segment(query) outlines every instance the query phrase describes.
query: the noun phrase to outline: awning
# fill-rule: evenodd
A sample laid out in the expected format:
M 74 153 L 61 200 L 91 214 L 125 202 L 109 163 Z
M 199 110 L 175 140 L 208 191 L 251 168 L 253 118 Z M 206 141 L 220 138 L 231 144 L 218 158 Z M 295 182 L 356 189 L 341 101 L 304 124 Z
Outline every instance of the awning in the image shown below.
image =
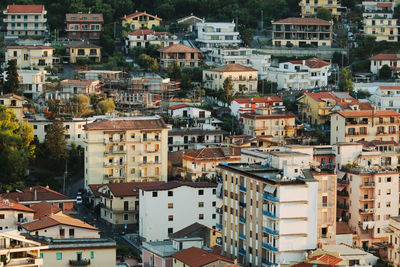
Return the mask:
M 341 191 L 346 187 L 343 185 L 338 185 L 337 187 L 337 191 Z
M 275 191 L 276 189 L 277 188 L 269 184 L 268 183 L 264 189 L 264 192 L 266 192 L 270 194 L 273 194 Z

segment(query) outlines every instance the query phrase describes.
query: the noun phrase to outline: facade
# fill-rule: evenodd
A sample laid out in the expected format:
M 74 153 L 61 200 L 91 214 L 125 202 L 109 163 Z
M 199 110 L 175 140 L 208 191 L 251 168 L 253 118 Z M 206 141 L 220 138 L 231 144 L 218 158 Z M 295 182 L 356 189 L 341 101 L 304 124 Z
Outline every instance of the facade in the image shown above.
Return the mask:
M 311 124 L 317 126 L 325 124 L 329 122 L 331 113 L 336 111 L 343 110 L 372 110 L 370 103 L 360 102 L 351 96 L 347 93 L 343 92 L 318 92 L 314 93 L 310 92 L 305 92 L 301 97 L 297 99 L 298 106 L 299 112 L 303 121 Z
M 204 177 L 208 177 L 210 179 L 215 179 L 217 176 L 217 167 L 221 162 L 236 163 L 241 162 L 241 156 L 239 148 L 220 147 L 218 148 L 204 148 L 197 150 L 190 150 L 186 152 L 182 155 L 182 169 L 181 176 L 186 178 L 188 180 L 194 180 L 200 179 Z
M 10 229 L 17 229 L 21 223 L 33 221 L 35 211 L 11 199 L 0 198 L 0 218 L 3 218 L 0 222 L 0 231 Z
M 382 53 L 371 57 L 370 60 L 370 70 L 373 74 L 378 75 L 379 75 L 380 69 L 385 65 L 386 65 L 392 69 L 393 74 L 398 72 L 400 69 L 400 55 L 398 54 L 382 54 Z
M 182 44 L 174 44 L 174 45 L 162 48 L 158 50 L 160 53 L 160 66 L 166 69 L 170 65 L 177 64 L 181 68 L 188 67 L 192 68 L 193 67 L 198 67 L 200 64 L 202 56 L 202 51 Z
M 398 235 L 399 237 L 400 225 L 400 217 L 398 216 L 391 216 L 388 223 L 389 227 L 388 251 L 388 260 L 391 265 L 395 267 L 399 267 L 400 265 L 400 241 Z
M 393 16 L 395 3 L 391 0 L 386 0 L 384 1 L 379 2 L 373 1 L 362 1 L 363 13 L 363 17 L 374 18 L 372 17 L 387 18 L 392 18 Z
M 184 149 L 199 149 L 205 147 L 219 147 L 224 140 L 224 136 L 227 132 L 220 130 L 214 130 L 196 129 L 189 128 L 185 129 L 171 129 L 168 133 L 168 144 L 169 152 L 177 151 Z
M 233 90 L 232 94 L 241 93 L 257 92 L 258 75 L 258 71 L 255 69 L 237 64 L 230 64 L 213 69 L 203 70 L 203 79 L 204 87 L 210 89 L 218 91 L 219 89 L 223 88 L 223 84 L 226 79 L 228 79 L 232 82 L 233 86 Z
M 399 135 L 398 130 L 400 125 L 399 118 L 400 114 L 393 110 L 355 110 L 353 111 L 339 111 L 331 115 L 331 144 L 335 144 L 339 142 L 355 142 L 360 140 L 369 141 L 375 140 L 388 141 L 392 141 L 399 142 Z
M 7 24 L 7 29 L 6 38 L 17 38 L 20 36 L 44 36 L 48 33 L 47 24 L 47 18 L 44 17 L 47 13 L 44 5 L 17 5 L 8 5 L 7 8 L 3 13 L 6 17 L 2 21 Z
M 176 253 L 172 255 L 172 267 L 183 267 L 187 266 L 191 267 L 202 266 L 206 267 L 217 266 L 222 266 L 229 267 L 238 266 L 236 262 L 228 258 L 212 252 L 210 252 L 201 248 L 191 247 Z
M 101 62 L 101 47 L 93 44 L 91 44 L 88 42 L 80 42 L 78 41 L 66 46 L 68 52 L 70 63 L 77 63 L 78 58 L 88 58 L 92 62 L 97 63 Z
M 73 14 L 68 13 L 66 16 L 66 27 L 67 37 L 70 39 L 92 39 L 96 40 L 100 39 L 102 29 L 104 22 L 102 14 L 85 13 L 81 13 Z
M 289 43 L 296 47 L 305 47 L 309 46 L 314 47 L 331 47 L 333 35 L 332 30 L 332 23 L 327 21 L 322 20 L 317 18 L 287 18 L 285 19 L 279 20 L 272 23 L 273 30 L 272 35 L 272 42 L 273 46 L 281 47 L 282 46 L 287 46 Z
M 222 219 L 222 238 L 223 242 L 222 247 L 223 254 L 229 257 L 237 258 L 239 262 L 247 266 L 276 265 L 280 263 L 288 264 L 302 260 L 305 252 L 317 248 L 317 204 L 318 182 L 312 177 L 304 176 L 298 166 L 285 165 L 283 171 L 277 168 L 265 167 L 258 164 L 254 165 L 242 164 L 223 164 L 219 165 L 222 177 L 223 206 Z
M 203 224 L 209 227 L 215 227 L 217 222 L 216 207 L 216 190 L 217 184 L 205 182 L 187 182 L 173 181 L 161 185 L 147 186 L 144 185 L 139 187 L 139 235 L 146 241 L 161 241 L 168 238 L 168 235 L 178 231 L 196 222 Z
M 125 15 L 122 19 L 122 26 L 125 28 L 129 28 L 130 30 L 145 29 L 152 29 L 156 27 L 160 26 L 162 19 L 156 16 L 151 15 L 145 12 L 141 12 L 135 11 L 137 12 L 127 15 Z
M 255 113 L 257 108 L 257 110 L 262 109 L 271 109 L 276 111 L 277 113 L 285 111 L 285 107 L 283 104 L 283 100 L 278 96 L 273 96 L 269 97 L 265 97 L 245 98 L 237 98 L 232 100 L 230 104 L 231 114 L 239 119 L 243 114 L 250 113 Z
M 205 120 L 211 117 L 211 112 L 207 110 L 200 108 L 187 104 L 178 104 L 180 105 L 170 106 L 168 109 L 168 113 L 169 117 L 173 118 L 182 119 L 194 119 Z
M 370 98 L 370 100 L 378 109 L 383 110 L 393 110 L 399 112 L 400 112 L 400 86 L 379 86 Z
M 0 95 L 0 105 L 3 105 L 9 109 L 11 109 L 14 113 L 17 119 L 21 122 L 23 121 L 24 117 L 23 110 L 23 106 L 24 98 L 20 96 L 10 93 L 11 94 Z
M 364 17 L 363 21 L 364 27 L 364 34 L 373 35 L 376 37 L 376 41 L 380 41 L 397 42 L 398 40 L 398 35 L 399 31 L 398 30 L 399 26 L 397 26 L 397 19 L 390 18 L 376 17 Z
M 158 185 L 164 182 L 132 182 L 128 183 L 111 183 L 100 186 L 97 190 L 100 194 L 100 203 L 102 203 L 99 217 L 115 230 L 130 230 L 136 226 L 137 226 L 139 218 L 139 193 L 138 186 L 143 185 Z
M 25 96 L 31 99 L 37 99 L 44 90 L 47 82 L 46 81 L 46 76 L 47 72 L 43 70 L 28 70 L 19 69 L 18 74 L 20 78 L 20 86 L 21 86 Z
M 330 76 L 330 72 L 329 70 L 331 65 L 329 62 L 316 58 L 312 58 L 305 60 L 299 60 L 281 63 L 279 63 L 278 67 L 268 67 L 268 80 L 277 83 L 278 89 L 301 90 L 313 89 L 322 87 L 326 87 L 328 84 L 328 76 Z
M 239 33 L 236 28 L 236 25 L 233 20 L 231 23 L 215 22 L 201 22 L 196 24 L 197 35 L 196 42 L 198 47 L 202 50 L 206 52 L 212 50 L 216 48 L 225 47 L 239 46 L 241 42 L 240 38 Z
M 332 17 L 334 17 L 338 18 L 342 15 L 342 10 L 340 1 L 336 0 L 303 0 L 298 4 L 301 8 L 301 15 L 303 18 L 308 17 L 316 17 L 318 9 L 323 8 L 328 9 L 331 13 Z
M 60 91 L 54 91 L 46 93 L 46 99 L 53 99 L 70 100 L 74 95 L 81 94 L 88 95 L 99 94 L 101 91 L 101 85 L 99 80 L 71 80 L 67 79 L 60 82 Z
M 24 46 L 7 46 L 5 53 L 5 62 L 8 62 L 10 60 L 16 60 L 17 66 L 19 68 L 36 68 L 42 71 L 46 67 L 53 67 L 53 54 L 54 48 L 47 46 L 34 46 L 30 45 Z
M 144 48 L 153 45 L 161 47 L 166 47 L 171 46 L 180 42 L 177 36 L 168 32 L 156 32 L 151 29 L 138 29 L 128 34 L 125 40 L 125 52 L 128 53 L 130 48 L 138 47 L 142 47 Z
M 85 134 L 85 189 L 90 184 L 99 184 L 112 182 L 153 181 L 161 180 L 166 181 L 167 177 L 167 153 L 168 129 L 162 118 L 156 117 L 142 117 L 118 118 L 98 121 L 84 126 Z
M 179 24 L 184 24 L 188 25 L 186 31 L 189 32 L 195 32 L 196 30 L 196 24 L 199 23 L 204 23 L 205 21 L 205 20 L 200 18 L 196 16 L 191 13 L 191 15 L 181 18 L 176 21 Z

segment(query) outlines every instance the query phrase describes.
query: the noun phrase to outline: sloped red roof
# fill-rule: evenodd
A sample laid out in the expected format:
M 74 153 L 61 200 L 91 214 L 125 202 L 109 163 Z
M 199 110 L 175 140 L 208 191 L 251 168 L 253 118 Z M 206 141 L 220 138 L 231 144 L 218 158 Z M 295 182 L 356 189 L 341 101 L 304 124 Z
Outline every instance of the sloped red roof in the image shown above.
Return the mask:
M 186 107 L 194 107 L 194 106 L 187 104 L 177 104 L 179 105 L 171 106 L 167 109 L 174 110 Z
M 105 184 L 91 184 L 89 185 L 88 185 L 90 189 L 93 193 L 94 196 L 96 197 L 100 197 L 100 192 L 98 191 L 98 187 L 99 188 Z
M 392 2 L 378 2 L 377 5 L 377 7 L 392 7 Z
M 329 22 L 318 18 L 302 18 L 292 17 L 290 18 L 285 18 L 271 23 L 276 24 L 285 24 L 304 25 L 313 25 L 330 26 L 333 24 Z
M 25 205 L 18 203 L 12 199 L 0 198 L 0 210 L 12 210 L 28 212 L 34 212 L 34 210 L 25 206 Z
M 199 182 L 179 181 L 170 181 L 172 182 L 165 183 L 161 183 L 157 185 L 148 185 L 144 183 L 140 183 L 142 184 L 137 187 L 145 191 L 151 191 L 168 190 L 176 188 L 183 186 L 187 186 L 195 188 L 210 188 L 215 187 L 218 185 L 217 184 L 209 182 Z
M 240 104 L 260 103 L 264 103 L 279 102 L 283 102 L 283 100 L 278 96 L 273 96 L 271 97 L 264 97 L 246 98 L 237 98 L 232 100 L 231 102 L 235 101 L 236 102 Z
M 212 69 L 207 70 L 207 71 L 222 72 L 234 72 L 249 71 L 253 71 L 257 72 L 257 70 L 250 67 L 248 67 L 238 64 L 229 64 L 222 66 Z
M 400 116 L 400 114 L 397 112 L 393 110 L 353 110 L 349 111 L 338 111 L 337 113 L 344 117 L 363 117 L 382 116 Z
M 137 196 L 138 194 L 138 187 L 141 186 L 156 186 L 164 184 L 166 182 L 160 181 L 157 181 L 153 182 L 139 182 L 119 183 L 111 183 L 107 184 L 108 187 L 115 197 L 132 196 Z
M 20 226 L 22 227 L 28 231 L 34 231 L 58 225 L 65 225 L 93 230 L 98 230 L 97 228 L 78 219 L 65 215 L 49 215 L 51 216 L 46 216 L 39 219 L 38 220 L 23 224 Z
M 243 118 L 256 119 L 268 119 L 285 118 L 296 118 L 296 117 L 293 113 L 289 112 L 290 113 L 274 114 L 265 115 L 257 114 L 248 114 L 246 113 L 242 115 Z
M 223 261 L 229 263 L 234 264 L 234 261 L 226 257 L 216 254 L 212 252 L 209 252 L 200 248 L 195 247 L 191 247 L 191 248 L 186 249 L 176 253 L 172 255 L 172 258 L 174 258 L 191 267 L 200 267 L 218 261 Z
M 159 52 L 170 53 L 202 53 L 203 51 L 181 44 L 174 44 L 174 45 L 158 49 Z
M 154 31 L 151 29 L 138 29 L 134 31 L 128 34 L 134 36 L 138 36 L 145 35 L 154 34 Z
M 290 61 L 290 63 L 295 64 L 303 64 L 303 61 L 305 65 L 310 68 L 320 68 L 331 65 L 329 62 L 319 59 L 315 57 L 305 60 L 302 60 Z
M 379 89 L 382 90 L 400 90 L 400 86 L 379 86 Z
M 182 159 L 184 159 L 194 161 L 223 161 L 236 160 L 240 160 L 241 156 L 241 152 L 240 148 L 225 147 L 211 148 L 206 148 L 208 147 L 196 150 L 190 150 L 184 154 L 182 155 Z
M 7 93 L 9 94 L 0 95 L 0 98 L 13 98 L 23 101 L 24 99 L 24 97 L 11 93 Z
M 399 56 L 396 54 L 387 54 L 381 53 L 379 54 L 378 54 L 369 58 L 371 60 L 395 60 L 399 59 Z
M 151 15 L 145 12 L 140 12 L 136 11 L 135 13 L 130 14 L 123 17 L 122 16 L 122 20 L 126 20 L 132 18 L 144 15 L 146 15 L 155 19 L 162 21 L 162 19 L 156 16 Z
M 61 211 L 59 208 L 47 202 L 43 201 L 43 202 L 32 204 L 31 207 L 35 212 L 34 217 L 34 219 L 39 219 L 45 216 L 55 214 Z
M 317 261 L 322 262 L 328 264 L 332 266 L 334 266 L 340 262 L 342 261 L 342 259 L 328 254 L 325 254 L 321 255 L 315 256 L 309 259 L 311 261 Z
M 39 45 L 16 45 L 14 46 L 8 46 L 6 47 L 6 51 L 10 49 L 32 49 L 30 50 L 35 49 L 50 49 L 54 50 L 54 48 L 49 46 Z
M 10 14 L 15 13 L 15 14 L 20 13 L 24 13 L 28 14 L 33 13 L 41 13 L 43 12 L 45 8 L 44 5 L 8 5 L 7 8 L 6 13 Z
M 14 192 L 4 193 L 0 195 L 1 197 L 6 198 L 12 199 L 16 201 L 24 202 L 37 201 L 47 201 L 66 200 L 75 201 L 75 200 L 68 196 L 64 195 L 49 188 L 37 185 L 38 186 L 28 187 L 21 190 L 23 192 Z M 35 200 L 35 196 L 36 194 L 36 198 Z

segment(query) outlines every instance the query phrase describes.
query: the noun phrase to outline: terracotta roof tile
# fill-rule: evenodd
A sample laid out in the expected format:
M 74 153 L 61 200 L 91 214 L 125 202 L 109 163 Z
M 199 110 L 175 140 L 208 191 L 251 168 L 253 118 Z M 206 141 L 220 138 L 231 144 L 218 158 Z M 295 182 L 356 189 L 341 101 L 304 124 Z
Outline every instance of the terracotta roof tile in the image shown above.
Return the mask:
M 61 212 L 61 209 L 47 202 L 43 201 L 39 203 L 32 204 L 31 207 L 35 212 L 34 217 L 34 219 L 39 219 L 43 217 Z
M 8 199 L 0 197 L 0 210 L 14 210 L 28 212 L 34 212 L 34 210 L 30 208 L 11 199 Z
M 107 184 L 107 186 L 115 197 L 132 196 L 137 196 L 139 192 L 138 193 L 138 188 L 142 186 L 156 186 L 164 184 L 166 182 L 160 181 L 156 181 L 154 182 L 139 182 L 119 183 L 111 183 Z
M 174 189 L 182 186 L 186 186 L 196 188 L 210 188 L 217 187 L 217 184 L 209 182 L 198 182 L 178 181 L 171 181 L 171 182 L 159 184 L 160 185 L 151 185 L 141 184 L 138 188 L 143 190 L 146 191 L 150 191 L 169 190 Z
M 388 2 L 384 3 L 384 2 L 379 3 L 378 1 L 377 6 L 378 7 L 392 7 L 393 3 L 392 2 Z
M 145 12 L 136 12 L 131 14 L 130 14 L 123 17 L 122 16 L 122 20 L 126 20 L 132 18 L 144 15 L 146 15 L 160 21 L 162 21 L 162 19 L 156 16 L 151 15 Z
M 154 31 L 151 29 L 138 29 L 130 33 L 129 34 L 129 35 L 136 36 L 147 35 L 154 34 Z
M 285 24 L 304 25 L 315 25 L 330 26 L 333 24 L 329 22 L 318 18 L 302 18 L 292 17 L 290 18 L 285 18 L 271 23 L 274 24 Z
M 66 46 L 68 48 L 100 48 L 102 47 L 89 43 L 91 42 L 83 41 L 76 41 L 78 42 L 74 42 Z
M 36 186 L 25 188 L 21 190 L 23 192 L 14 192 L 4 193 L 0 195 L 1 197 L 6 198 L 12 199 L 16 201 L 22 202 L 39 201 L 48 201 L 61 200 L 65 200 L 76 201 L 70 197 L 45 187 L 41 186 L 37 185 L 39 186 Z M 35 200 L 35 189 L 37 198 Z
M 342 259 L 328 254 L 321 254 L 323 255 L 318 255 L 311 258 L 309 260 L 310 263 L 319 264 L 329 264 L 330 266 L 334 266 L 340 262 L 342 261 Z
M 99 80 L 75 80 L 65 79 L 67 80 L 63 80 L 59 83 L 62 85 L 70 84 L 75 85 L 79 85 L 90 86 L 92 84 L 97 82 Z
M 33 13 L 41 13 L 43 12 L 45 8 L 44 5 L 8 5 L 7 8 L 6 12 L 9 14 L 16 13 L 24 13 L 28 14 Z
M 239 160 L 240 162 L 241 156 L 241 152 L 240 148 L 224 147 L 212 148 L 208 148 L 206 147 L 201 149 L 195 150 L 190 150 L 184 154 L 182 155 L 182 159 L 194 161 L 220 161 Z
M 257 72 L 257 70 L 250 67 L 248 67 L 238 64 L 226 64 L 228 65 L 221 66 L 217 68 L 211 69 L 206 70 L 206 71 L 221 72 L 241 72 L 252 71 Z
M 400 90 L 400 86 L 379 86 L 379 90 Z
M 345 117 L 363 117 L 382 116 L 400 116 L 400 114 L 397 112 L 393 110 L 352 110 L 350 111 L 338 111 L 337 113 L 342 116 Z
M 99 120 L 94 122 L 90 124 L 84 125 L 84 129 L 88 131 L 109 130 L 147 130 L 151 130 L 156 129 L 154 130 L 168 129 L 162 118 L 143 119 L 139 119 L 140 117 L 137 119 L 121 119 Z
M 237 98 L 232 100 L 231 102 L 235 101 L 236 102 L 240 104 L 245 104 L 264 103 L 268 103 L 279 102 L 283 102 L 283 100 L 278 96 L 274 96 L 270 97 L 264 97 L 246 98 Z
M 98 190 L 100 187 L 104 185 L 105 184 L 92 184 L 88 185 L 93 194 L 97 199 L 98 196 L 99 198 L 101 194 L 100 193 Z
M 381 53 L 379 54 L 378 54 L 369 58 L 371 60 L 396 60 L 400 59 L 400 56 L 396 54 L 385 54 Z
M 168 53 L 202 53 L 202 51 L 198 49 L 193 48 L 182 44 L 174 44 L 174 45 L 158 49 L 159 52 Z
M 6 99 L 10 98 L 14 98 L 22 101 L 24 100 L 24 97 L 11 93 L 9 93 L 7 94 L 1 95 L 0 98 L 4 98 L 2 99 L 8 98 Z
M 290 113 L 274 114 L 265 115 L 257 114 L 250 114 L 246 113 L 242 115 L 243 118 L 256 119 L 268 119 L 285 118 L 296 118 L 296 117 L 293 113 L 289 112 Z
M 15 46 L 8 46 L 7 45 L 6 50 L 13 49 L 26 49 L 30 50 L 37 49 L 50 49 L 54 50 L 54 48 L 49 46 L 39 45 L 17 45 Z
M 87 13 L 67 13 L 66 16 L 66 22 L 95 22 L 102 23 L 104 22 L 103 18 L 103 14 Z
M 97 228 L 78 219 L 71 217 L 67 215 L 49 215 L 51 216 L 46 216 L 39 219 L 38 220 L 27 223 L 21 225 L 21 227 L 31 232 L 31 231 L 35 231 L 46 228 L 51 227 L 58 225 L 65 225 L 88 229 L 93 230 L 98 230 Z
M 176 253 L 172 255 L 172 258 L 176 259 L 187 265 L 191 267 L 199 267 L 210 264 L 211 263 L 219 261 L 228 262 L 226 263 L 234 264 L 234 261 L 226 257 L 195 247 L 191 247 L 191 248 L 186 249 Z M 231 266 L 233 265 L 229 265 L 227 266 Z
M 304 63 L 305 65 L 310 68 L 320 68 L 331 65 L 329 62 L 319 59 L 315 57 L 313 58 L 312 58 L 302 61 L 304 60 L 289 61 L 291 62 L 289 63 L 296 64 L 303 64 L 304 61 Z
M 174 110 L 186 107 L 194 107 L 193 105 L 185 104 L 177 104 L 179 105 L 171 106 L 167 109 Z

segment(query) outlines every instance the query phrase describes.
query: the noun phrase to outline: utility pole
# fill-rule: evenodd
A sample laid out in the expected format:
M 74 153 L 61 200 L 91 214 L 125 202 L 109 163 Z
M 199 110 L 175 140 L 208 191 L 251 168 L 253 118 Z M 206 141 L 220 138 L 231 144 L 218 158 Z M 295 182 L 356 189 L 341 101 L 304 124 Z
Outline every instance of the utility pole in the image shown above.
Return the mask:
M 66 181 L 68 173 L 67 168 L 67 160 L 66 158 L 65 165 L 65 169 L 63 183 L 63 194 L 66 194 Z
M 114 24 L 114 40 L 116 37 L 116 22 L 112 23 Z

